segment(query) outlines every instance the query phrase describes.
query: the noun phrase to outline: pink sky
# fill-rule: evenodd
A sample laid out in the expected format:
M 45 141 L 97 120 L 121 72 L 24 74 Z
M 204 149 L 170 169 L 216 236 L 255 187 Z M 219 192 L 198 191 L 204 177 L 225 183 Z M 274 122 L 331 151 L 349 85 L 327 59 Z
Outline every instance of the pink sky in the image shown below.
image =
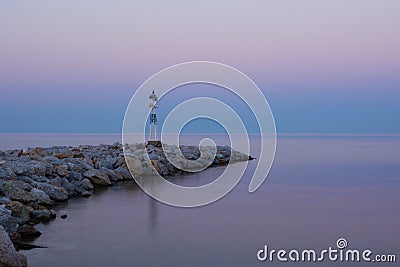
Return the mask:
M 230 65 L 242 71 L 252 78 L 267 95 L 276 96 L 277 110 L 284 110 L 283 105 L 297 99 L 298 95 L 315 98 L 314 92 L 323 93 L 320 97 L 322 102 L 332 101 L 331 95 L 353 94 L 352 105 L 358 100 L 356 94 L 371 93 L 368 97 L 370 102 L 378 98 L 387 99 L 392 106 L 395 99 L 399 100 L 400 76 L 400 2 L 396 0 L 258 1 L 203 1 L 199 2 L 175 1 L 112 1 L 78 0 L 60 1 L 44 0 L 26 1 L 0 1 L 0 90 L 2 94 L 0 105 L 6 110 L 21 103 L 33 106 L 32 100 L 47 103 L 67 99 L 76 106 L 92 101 L 109 102 L 123 110 L 127 100 L 138 86 L 151 75 L 171 65 L 187 61 L 202 60 L 216 61 Z M 377 104 L 384 109 L 389 106 L 385 99 Z M 392 109 L 385 116 L 392 116 Z
M 260 80 L 290 79 L 301 80 L 345 78 L 361 76 L 394 79 L 400 68 L 400 29 L 400 3 L 396 1 L 261 1 L 240 1 L 233 5 L 230 1 L 191 3 L 172 1 L 165 3 L 161 1 L 136 4 L 130 1 L 41 1 L 4 1 L 0 4 L 1 64 L 2 82 L 64 82 L 72 79 L 87 81 L 117 81 L 144 77 L 172 64 L 194 60 L 205 60 L 218 61 L 235 66 L 251 74 Z

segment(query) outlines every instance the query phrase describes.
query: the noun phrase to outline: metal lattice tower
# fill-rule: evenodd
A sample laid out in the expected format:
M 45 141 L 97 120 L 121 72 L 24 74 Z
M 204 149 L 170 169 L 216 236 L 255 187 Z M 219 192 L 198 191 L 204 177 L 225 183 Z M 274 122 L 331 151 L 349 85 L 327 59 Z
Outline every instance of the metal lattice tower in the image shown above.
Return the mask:
M 158 99 L 156 95 L 155 94 L 154 90 L 153 90 L 149 97 L 151 100 L 149 107 L 151 108 L 150 115 L 150 126 L 149 141 L 158 141 L 157 132 L 157 121 L 156 108 L 158 108 L 156 105 Z

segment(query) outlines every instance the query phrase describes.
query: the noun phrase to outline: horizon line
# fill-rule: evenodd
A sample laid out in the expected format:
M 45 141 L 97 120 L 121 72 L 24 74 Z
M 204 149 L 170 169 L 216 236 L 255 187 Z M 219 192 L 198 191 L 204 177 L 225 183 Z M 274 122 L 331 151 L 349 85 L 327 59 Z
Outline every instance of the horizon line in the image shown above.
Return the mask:
M 400 133 L 345 133 L 341 132 L 335 133 L 337 132 L 325 133 L 315 133 L 311 132 L 307 133 L 301 132 L 296 133 L 276 133 L 277 136 L 367 136 L 365 137 L 372 136 L 388 136 L 386 137 L 395 136 L 400 136 Z M 77 132 L 0 132 L 0 135 L 121 135 L 122 137 L 122 133 L 118 132 L 110 133 L 82 132 L 83 133 Z M 207 134 L 214 135 L 228 135 L 225 133 L 209 133 L 203 132 L 205 133 L 183 133 L 180 135 L 203 135 Z M 248 133 L 248 135 L 259 135 L 259 133 Z M 232 133 L 235 134 L 241 134 L 239 133 Z

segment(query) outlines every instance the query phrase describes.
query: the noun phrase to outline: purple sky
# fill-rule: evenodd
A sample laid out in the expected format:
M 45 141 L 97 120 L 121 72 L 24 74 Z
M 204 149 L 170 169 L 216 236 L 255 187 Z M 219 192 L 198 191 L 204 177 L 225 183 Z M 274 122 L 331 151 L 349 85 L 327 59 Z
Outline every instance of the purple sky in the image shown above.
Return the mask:
M 135 89 L 151 75 L 170 65 L 193 60 L 211 60 L 231 65 L 247 74 L 260 86 L 271 104 L 279 132 L 400 132 L 398 117 L 400 113 L 400 2 L 395 0 L 275 1 L 206 1 L 197 2 L 175 1 L 89 1 L 76 0 L 62 1 L 38 0 L 34 1 L 1 1 L 0 6 L 0 109 L 1 119 L 0 132 L 120 132 L 126 106 Z

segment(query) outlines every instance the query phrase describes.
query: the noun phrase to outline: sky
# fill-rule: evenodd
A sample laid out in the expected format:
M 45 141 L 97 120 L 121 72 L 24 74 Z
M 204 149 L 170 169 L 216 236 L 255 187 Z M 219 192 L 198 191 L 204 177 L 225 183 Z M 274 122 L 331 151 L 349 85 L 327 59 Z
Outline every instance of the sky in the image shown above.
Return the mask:
M 52 0 L 20 1 L 2 0 L 0 7 L 0 133 L 53 133 L 117 133 L 121 131 L 125 110 L 135 90 L 151 75 L 171 65 L 194 60 L 206 60 L 224 63 L 236 68 L 248 75 L 261 88 L 273 112 L 278 133 L 400 133 L 400 2 L 396 0 L 256 1 L 184 1 Z M 180 98 L 171 96 L 170 104 Z M 246 111 L 242 110 L 246 121 Z

